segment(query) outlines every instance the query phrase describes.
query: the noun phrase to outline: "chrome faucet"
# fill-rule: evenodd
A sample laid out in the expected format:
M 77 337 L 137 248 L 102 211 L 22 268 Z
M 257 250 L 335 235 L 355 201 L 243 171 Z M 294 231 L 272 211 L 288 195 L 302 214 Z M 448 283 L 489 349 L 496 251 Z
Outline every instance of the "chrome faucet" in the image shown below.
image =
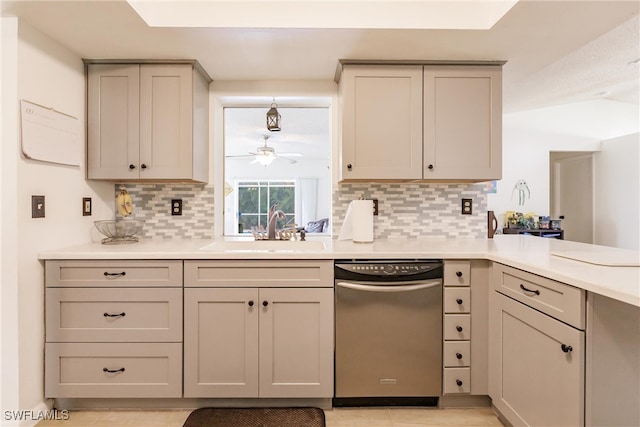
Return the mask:
M 276 200 L 273 204 L 269 210 L 268 216 L 267 239 L 276 239 L 276 223 L 277 219 L 284 219 L 285 215 L 283 211 L 277 209 L 279 204 Z

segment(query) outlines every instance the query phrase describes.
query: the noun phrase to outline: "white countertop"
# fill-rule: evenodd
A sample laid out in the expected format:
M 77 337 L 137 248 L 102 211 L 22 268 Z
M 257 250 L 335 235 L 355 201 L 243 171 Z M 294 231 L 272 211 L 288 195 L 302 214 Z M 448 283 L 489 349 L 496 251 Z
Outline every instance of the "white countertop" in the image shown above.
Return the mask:
M 247 239 L 229 238 L 210 240 L 184 239 L 142 240 L 138 243 L 118 245 L 106 245 L 94 243 L 39 253 L 39 259 L 45 260 L 118 259 L 332 259 L 417 258 L 467 259 L 488 259 L 566 283 L 589 291 L 640 307 L 640 267 L 614 265 L 640 263 L 640 252 L 525 235 L 499 235 L 492 239 L 447 238 L 380 239 L 372 243 L 358 243 L 311 237 L 310 242 L 323 242 L 324 248 L 304 246 L 305 242 L 292 242 L 281 250 L 271 250 L 258 247 L 259 241 L 253 248 L 225 249 L 225 243 Z M 572 258 L 582 258 L 590 262 L 580 261 Z M 560 256 L 568 254 L 572 257 Z

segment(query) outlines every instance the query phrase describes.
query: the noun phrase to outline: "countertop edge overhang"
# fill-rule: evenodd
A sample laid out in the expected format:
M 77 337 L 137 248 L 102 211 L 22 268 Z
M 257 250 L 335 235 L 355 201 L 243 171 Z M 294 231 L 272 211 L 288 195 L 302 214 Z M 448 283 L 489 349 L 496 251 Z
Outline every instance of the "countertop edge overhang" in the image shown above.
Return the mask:
M 399 239 L 379 239 L 371 243 L 357 243 L 326 238 L 310 238 L 324 242 L 325 250 L 203 250 L 202 248 L 216 241 L 241 240 L 236 238 L 226 239 L 142 239 L 139 243 L 118 245 L 104 245 L 98 242 L 40 252 L 37 257 L 41 260 L 167 260 L 171 259 L 188 260 L 263 260 L 267 259 L 292 260 L 377 259 L 482 259 L 500 263 L 574 286 L 597 294 L 640 307 L 640 266 L 611 266 L 579 261 L 552 255 L 564 252 L 606 255 L 608 260 L 640 258 L 640 252 L 568 241 L 521 235 L 499 235 L 491 239 L 431 237 Z

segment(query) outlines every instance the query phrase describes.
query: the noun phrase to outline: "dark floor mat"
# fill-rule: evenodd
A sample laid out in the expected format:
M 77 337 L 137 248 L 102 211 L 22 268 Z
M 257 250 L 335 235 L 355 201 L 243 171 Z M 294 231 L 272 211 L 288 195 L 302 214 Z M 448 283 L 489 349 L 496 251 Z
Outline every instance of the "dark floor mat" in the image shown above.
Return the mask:
M 323 410 L 318 408 L 305 407 L 301 408 L 203 408 L 195 410 L 190 414 L 185 422 L 183 427 L 325 427 L 325 418 Z

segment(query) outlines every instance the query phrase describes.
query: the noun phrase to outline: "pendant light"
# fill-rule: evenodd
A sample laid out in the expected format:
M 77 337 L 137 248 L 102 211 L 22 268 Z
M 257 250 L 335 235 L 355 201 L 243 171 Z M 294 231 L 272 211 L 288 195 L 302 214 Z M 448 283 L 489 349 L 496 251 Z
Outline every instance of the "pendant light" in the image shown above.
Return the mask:
M 281 116 L 278 112 L 277 105 L 274 98 L 274 102 L 271 104 L 271 108 L 267 111 L 266 118 L 267 129 L 270 131 L 281 131 Z

